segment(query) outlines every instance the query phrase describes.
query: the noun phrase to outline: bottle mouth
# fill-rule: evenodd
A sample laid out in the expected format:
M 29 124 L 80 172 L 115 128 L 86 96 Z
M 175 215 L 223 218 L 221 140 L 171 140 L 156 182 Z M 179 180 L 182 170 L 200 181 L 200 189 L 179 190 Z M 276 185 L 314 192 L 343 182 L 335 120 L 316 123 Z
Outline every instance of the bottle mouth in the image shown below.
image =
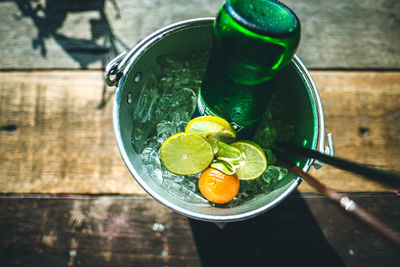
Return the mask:
M 300 24 L 299 19 L 293 11 L 281 2 L 274 0 L 252 0 L 246 1 L 230 0 L 226 0 L 224 7 L 226 11 L 237 23 L 251 31 L 263 35 L 277 37 L 287 37 L 300 28 Z

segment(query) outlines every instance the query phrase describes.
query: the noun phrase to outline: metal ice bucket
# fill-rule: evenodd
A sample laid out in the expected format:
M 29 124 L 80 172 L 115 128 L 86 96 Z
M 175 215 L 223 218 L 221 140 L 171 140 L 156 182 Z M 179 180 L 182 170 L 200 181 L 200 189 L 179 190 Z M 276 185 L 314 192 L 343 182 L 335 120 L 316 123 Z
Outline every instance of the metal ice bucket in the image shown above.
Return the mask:
M 175 211 L 189 217 L 201 220 L 225 222 L 243 220 L 260 214 L 272 208 L 289 195 L 301 183 L 301 178 L 291 173 L 284 179 L 278 183 L 270 193 L 258 195 L 242 204 L 228 207 L 217 207 L 210 204 L 204 205 L 197 205 L 171 194 L 159 184 L 144 170 L 140 156 L 140 151 L 135 150 L 132 144 L 132 133 L 135 127 L 144 127 L 140 125 L 135 125 L 132 118 L 132 113 L 135 103 L 133 96 L 136 91 L 143 87 L 151 76 L 161 76 L 160 69 L 157 58 L 162 55 L 187 55 L 200 51 L 211 50 L 213 18 L 199 18 L 176 23 L 159 30 L 145 38 L 131 50 L 123 53 L 110 62 L 106 69 L 106 84 L 117 86 L 113 109 L 113 124 L 118 148 L 125 163 L 132 175 L 148 194 L 161 203 Z M 309 73 L 299 58 L 295 56 L 290 65 L 283 69 L 278 82 L 277 99 L 284 102 L 292 119 L 296 122 L 295 133 L 295 142 L 300 145 L 306 143 L 312 148 L 328 154 L 333 154 L 332 140 L 328 134 L 329 147 L 324 145 L 325 135 L 323 109 L 317 89 Z M 299 158 L 300 165 L 306 173 L 313 164 L 317 169 L 322 165 L 310 159 Z

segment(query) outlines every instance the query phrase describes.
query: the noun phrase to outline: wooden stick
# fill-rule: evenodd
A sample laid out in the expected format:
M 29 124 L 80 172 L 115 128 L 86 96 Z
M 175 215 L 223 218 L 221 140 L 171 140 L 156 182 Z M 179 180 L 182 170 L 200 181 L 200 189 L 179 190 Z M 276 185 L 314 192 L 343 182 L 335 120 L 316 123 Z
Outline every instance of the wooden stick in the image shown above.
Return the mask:
M 297 154 L 303 156 L 315 159 L 338 168 L 344 170 L 363 176 L 372 180 L 392 186 L 400 187 L 400 175 L 394 173 L 388 172 L 381 170 L 345 159 L 331 156 L 325 154 L 311 149 L 289 143 L 279 142 L 276 149 L 283 150 Z
M 305 172 L 299 167 L 291 163 L 290 160 L 280 153 L 280 152 L 276 151 L 275 152 L 278 158 L 293 172 L 299 176 L 319 192 L 323 194 L 330 200 L 337 204 L 343 209 L 379 233 L 383 236 L 389 241 L 400 251 L 400 234 L 395 232 L 388 227 L 383 223 L 357 204 L 357 203 L 348 196 L 344 194 L 340 193 L 333 189 L 328 187 L 321 183 L 313 176 Z

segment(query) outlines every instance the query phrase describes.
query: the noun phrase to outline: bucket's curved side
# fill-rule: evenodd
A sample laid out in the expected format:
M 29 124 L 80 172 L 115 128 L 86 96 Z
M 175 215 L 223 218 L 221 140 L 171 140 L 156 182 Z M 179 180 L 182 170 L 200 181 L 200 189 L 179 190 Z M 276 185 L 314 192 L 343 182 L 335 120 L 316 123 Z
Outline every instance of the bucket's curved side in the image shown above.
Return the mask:
M 299 58 L 295 55 L 292 61 L 297 67 L 298 70 L 300 70 L 304 81 L 308 86 L 313 96 L 316 114 L 318 119 L 318 123 L 316 124 L 318 127 L 318 135 L 312 146 L 312 147 L 316 147 L 317 142 L 318 144 L 320 153 L 324 153 L 325 129 L 325 125 L 324 114 L 323 110 L 322 103 L 319 93 L 315 84 L 310 74 L 307 70 L 305 66 Z

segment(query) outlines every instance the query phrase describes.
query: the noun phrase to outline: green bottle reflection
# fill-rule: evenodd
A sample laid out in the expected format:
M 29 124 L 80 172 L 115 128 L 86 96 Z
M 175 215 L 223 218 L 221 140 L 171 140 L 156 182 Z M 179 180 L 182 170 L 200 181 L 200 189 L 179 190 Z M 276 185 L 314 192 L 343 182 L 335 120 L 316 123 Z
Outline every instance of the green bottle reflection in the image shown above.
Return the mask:
M 226 0 L 217 15 L 214 25 L 214 32 L 213 47 L 201 88 L 198 101 L 198 110 L 201 115 L 212 115 L 224 118 L 233 124 L 240 136 L 251 135 L 254 131 L 258 122 L 264 113 L 276 84 L 275 78 L 279 71 L 288 64 L 293 57 L 300 40 L 300 23 L 294 12 L 280 2 L 272 0 Z

